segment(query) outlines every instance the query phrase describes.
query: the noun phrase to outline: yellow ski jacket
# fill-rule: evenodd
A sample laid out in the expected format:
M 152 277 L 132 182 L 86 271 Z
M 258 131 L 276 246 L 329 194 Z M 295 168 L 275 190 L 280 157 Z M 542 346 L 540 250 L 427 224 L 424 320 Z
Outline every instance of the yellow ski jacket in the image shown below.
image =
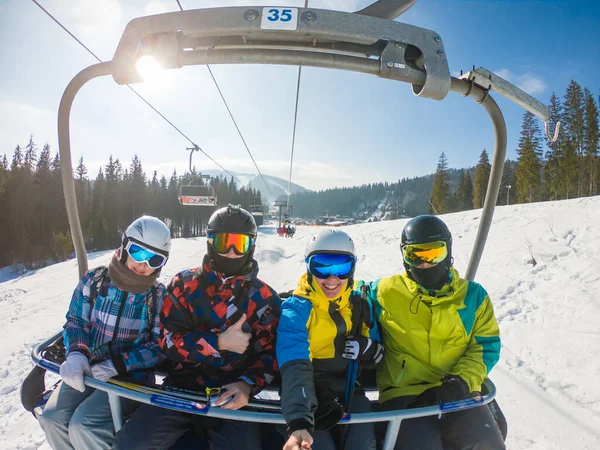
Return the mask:
M 448 374 L 458 375 L 466 381 L 472 391 L 479 391 L 484 380 L 499 359 L 501 343 L 498 326 L 490 299 L 484 288 L 477 283 L 460 278 L 456 270 L 451 267 L 451 282 L 436 291 L 428 291 L 409 278 L 406 273 L 376 280 L 370 283 L 369 301 L 379 322 L 382 342 L 386 350 L 383 362 L 377 369 L 377 380 L 380 402 L 407 395 L 418 395 L 427 389 L 441 384 L 441 379 Z M 355 289 L 359 289 L 366 282 L 360 281 L 355 284 Z

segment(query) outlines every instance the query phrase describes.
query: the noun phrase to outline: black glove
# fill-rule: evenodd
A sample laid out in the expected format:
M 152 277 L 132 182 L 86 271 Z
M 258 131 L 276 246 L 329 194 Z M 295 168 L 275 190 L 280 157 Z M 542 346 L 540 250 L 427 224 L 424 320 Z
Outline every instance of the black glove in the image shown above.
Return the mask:
M 414 401 L 408 405 L 408 408 L 414 408 L 435 405 L 441 403 L 446 403 L 460 400 L 469 397 L 470 389 L 468 385 L 461 377 L 454 375 L 449 375 L 444 377 L 440 386 L 433 387 L 428 389 L 416 397 Z
M 383 358 L 383 345 L 364 336 L 360 336 L 356 338 L 350 335 L 349 335 L 346 340 L 344 353 L 342 355 L 344 358 L 354 360 L 358 359 L 362 361 L 366 361 L 373 362 L 376 366 Z

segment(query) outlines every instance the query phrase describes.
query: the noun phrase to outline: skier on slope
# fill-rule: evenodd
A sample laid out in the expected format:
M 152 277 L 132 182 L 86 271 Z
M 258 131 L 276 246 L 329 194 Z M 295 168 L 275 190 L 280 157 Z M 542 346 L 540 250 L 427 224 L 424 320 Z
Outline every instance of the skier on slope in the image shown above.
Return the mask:
M 156 279 L 168 259 L 171 247 L 170 230 L 161 220 L 150 216 L 142 216 L 134 221 L 123 234 L 121 246 L 115 252 L 109 264 L 89 271 L 81 280 L 74 291 L 66 318 L 63 332 L 66 357 L 60 368 L 62 382 L 49 399 L 38 420 L 52 449 L 68 449 L 89 450 L 111 448 L 115 432 L 107 393 L 84 385 L 84 376 L 91 376 L 102 381 L 153 366 L 165 358 L 158 345 L 159 329 L 159 314 L 167 288 Z M 121 398 L 124 415 L 130 414 L 138 404 L 129 399 Z
M 349 235 L 340 230 L 326 229 L 311 238 L 306 247 L 305 256 L 307 271 L 299 280 L 298 286 L 289 299 L 283 303 L 277 338 L 277 357 L 281 368 L 282 384 L 282 411 L 287 424 L 288 439 L 283 450 L 298 450 L 314 444 L 314 449 L 335 450 L 337 441 L 339 450 L 359 449 L 364 450 L 374 450 L 376 445 L 373 423 L 336 426 L 347 406 L 344 402 L 346 395 L 350 400 L 350 412 L 370 412 L 370 404 L 363 390 L 357 389 L 351 398 L 353 386 L 348 386 L 350 360 L 357 360 L 365 366 L 375 367 L 383 358 L 383 346 L 378 342 L 379 336 L 376 324 L 372 320 L 369 307 L 357 292 L 352 292 L 353 278 L 356 262 L 356 254 L 353 242 Z
M 452 237 L 445 223 L 436 216 L 422 215 L 408 221 L 402 233 L 401 250 L 404 261 L 405 273 L 379 279 L 369 284 L 369 299 L 377 313 L 386 352 L 383 362 L 376 371 L 381 409 L 385 411 L 432 405 L 460 400 L 478 394 L 487 375 L 498 361 L 501 346 L 498 326 L 488 294 L 478 283 L 461 278 L 452 264 Z M 446 414 L 440 418 L 432 416 L 403 420 L 394 449 L 414 449 L 433 450 L 474 448 L 484 450 L 504 449 L 503 438 L 490 409 L 485 406 Z M 365 282 L 359 281 L 356 287 L 361 287 Z

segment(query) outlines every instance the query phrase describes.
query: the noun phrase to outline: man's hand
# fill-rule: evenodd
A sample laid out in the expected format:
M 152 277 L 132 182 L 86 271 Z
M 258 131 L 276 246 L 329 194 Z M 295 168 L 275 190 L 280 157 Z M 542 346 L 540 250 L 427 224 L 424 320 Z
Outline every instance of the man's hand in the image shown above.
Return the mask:
M 313 438 L 307 430 L 303 429 L 304 430 L 298 430 L 293 432 L 285 444 L 282 450 L 310 450 L 313 442 Z
M 252 389 L 250 385 L 244 381 L 237 381 L 237 382 L 221 386 L 222 392 L 215 402 L 215 405 L 218 406 L 232 396 L 232 399 L 220 407 L 223 409 L 237 410 L 247 405 L 249 400 Z
M 235 353 L 242 354 L 246 351 L 251 337 L 251 333 L 246 333 L 242 330 L 242 326 L 247 318 L 245 312 L 240 319 L 234 324 L 221 333 L 218 338 L 218 350 L 227 350 Z
M 86 387 L 84 380 L 84 375 L 92 376 L 92 371 L 89 364 L 88 358 L 81 352 L 76 351 L 68 354 L 66 361 L 61 364 L 60 369 L 60 376 L 67 385 L 80 392 L 84 392 Z
M 468 397 L 470 393 L 469 385 L 460 377 L 456 375 L 449 375 L 443 378 L 443 381 L 441 385 L 428 389 L 415 398 L 415 399 L 407 408 L 412 408 L 435 405 L 441 403 L 446 403 L 461 400 Z

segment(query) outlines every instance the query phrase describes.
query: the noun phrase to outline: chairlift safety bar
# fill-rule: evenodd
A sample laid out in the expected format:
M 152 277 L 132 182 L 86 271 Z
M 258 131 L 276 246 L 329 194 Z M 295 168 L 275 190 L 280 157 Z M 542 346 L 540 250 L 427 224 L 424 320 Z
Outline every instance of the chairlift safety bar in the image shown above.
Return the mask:
M 268 412 L 273 407 L 250 401 L 249 406 L 255 409 L 263 409 L 263 411 L 229 410 L 218 408 L 206 407 L 207 399 L 205 395 L 191 396 L 184 396 L 169 392 L 152 393 L 143 391 L 144 387 L 140 385 L 140 390 L 135 390 L 107 382 L 103 382 L 85 375 L 84 380 L 87 386 L 107 392 L 111 409 L 115 430 L 119 431 L 123 426 L 120 396 L 139 402 L 193 414 L 210 416 L 217 418 L 262 423 L 285 424 L 285 420 L 280 412 Z M 492 402 L 496 395 L 496 388 L 492 381 L 486 378 L 485 385 L 488 390 L 488 394 L 458 402 L 405 410 L 351 414 L 349 419 L 342 419 L 341 425 L 362 423 L 383 422 L 388 422 L 388 426 L 384 440 L 382 450 L 390 450 L 394 448 L 396 439 L 402 420 L 435 415 L 482 406 Z M 35 364 L 57 375 L 59 374 L 60 365 L 41 357 L 42 350 L 52 344 L 61 336 L 60 332 L 39 344 L 32 350 L 31 357 Z

